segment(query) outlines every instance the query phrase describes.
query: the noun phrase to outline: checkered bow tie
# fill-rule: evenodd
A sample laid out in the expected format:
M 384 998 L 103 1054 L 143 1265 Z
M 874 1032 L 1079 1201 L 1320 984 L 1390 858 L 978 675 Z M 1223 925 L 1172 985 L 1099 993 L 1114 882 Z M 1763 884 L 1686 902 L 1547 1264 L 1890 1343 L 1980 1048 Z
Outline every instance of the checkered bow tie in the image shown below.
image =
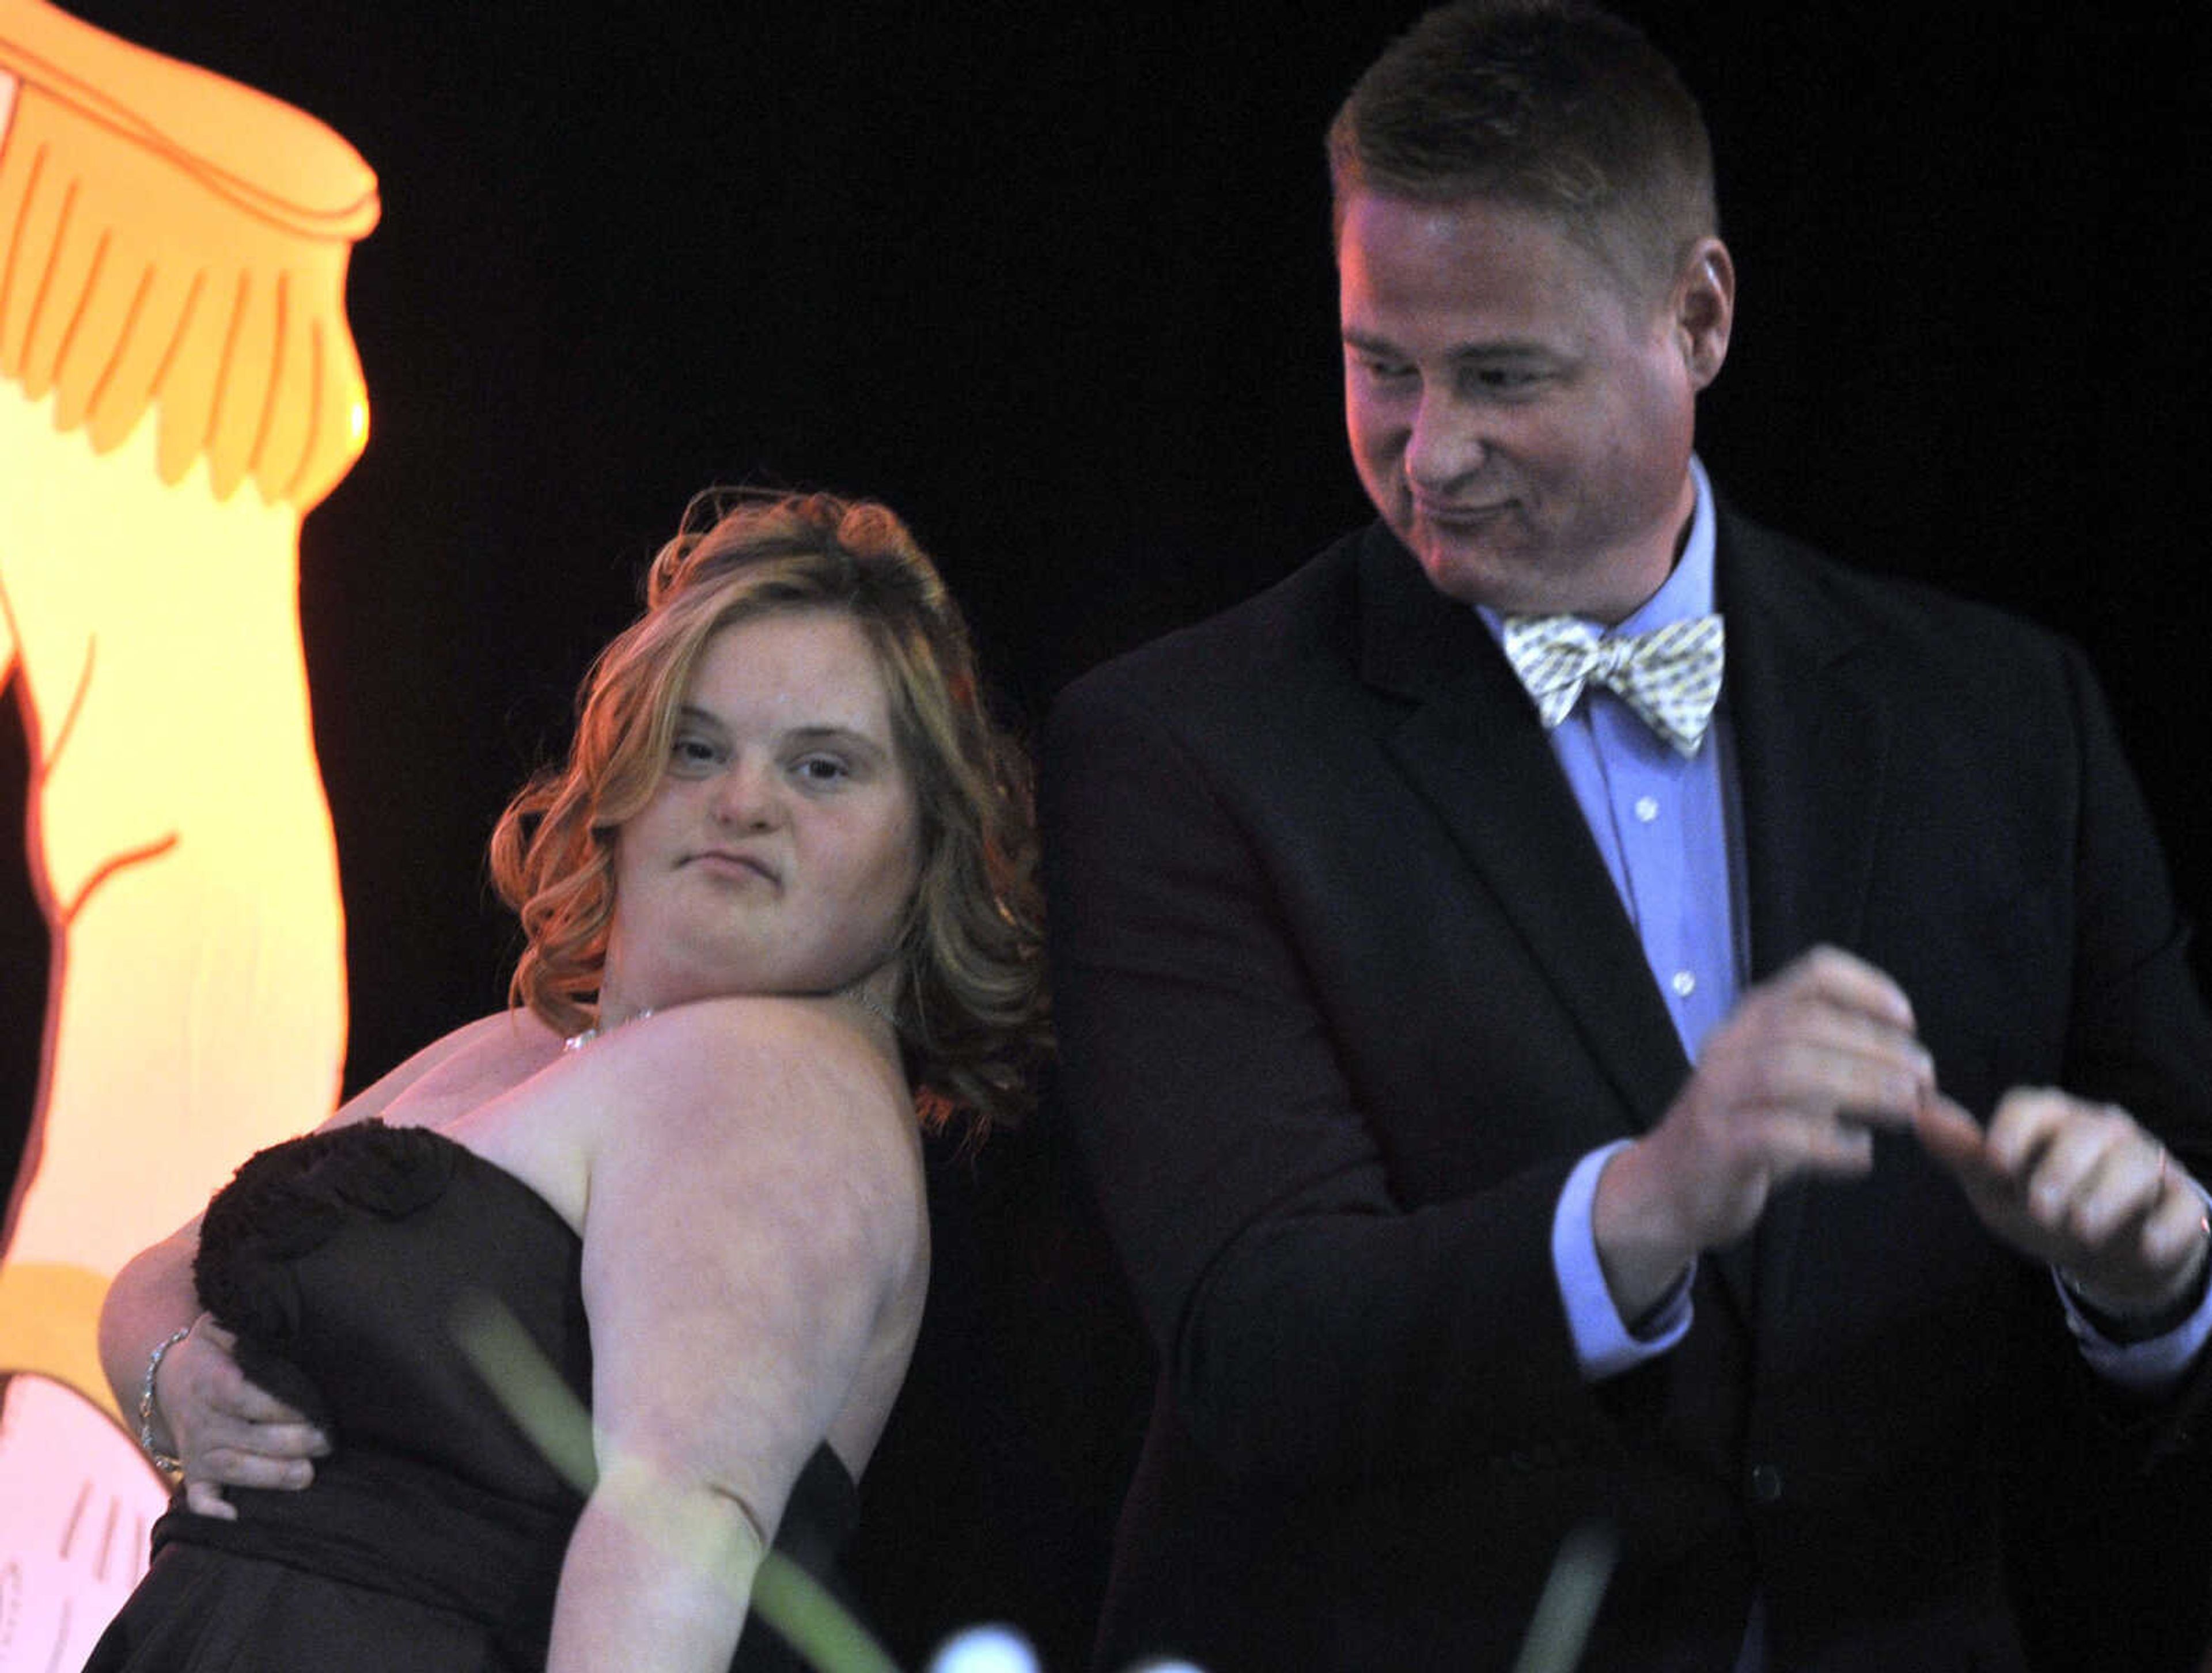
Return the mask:
M 1721 687 L 1723 662 L 1723 628 L 1721 616 L 1711 615 L 1672 622 L 1644 634 L 1606 639 L 1591 625 L 1571 616 L 1508 617 L 1504 628 L 1504 653 L 1534 701 L 1546 729 L 1554 728 L 1571 712 L 1587 683 L 1594 681 L 1614 692 L 1683 758 L 1694 756 L 1708 726 Z

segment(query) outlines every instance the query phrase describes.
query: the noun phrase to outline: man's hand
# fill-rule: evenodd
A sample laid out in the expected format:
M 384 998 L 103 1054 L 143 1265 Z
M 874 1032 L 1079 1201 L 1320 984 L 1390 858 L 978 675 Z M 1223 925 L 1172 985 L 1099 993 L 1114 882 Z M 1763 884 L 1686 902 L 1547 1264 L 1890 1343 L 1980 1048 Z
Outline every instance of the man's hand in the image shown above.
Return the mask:
M 2212 1241 L 2203 1196 L 2160 1142 L 2116 1106 L 2089 1103 L 2056 1089 L 2015 1089 L 2004 1096 L 1984 1130 L 1958 1105 L 1937 1094 L 1927 1100 L 1913 1124 L 1926 1150 L 1957 1178 L 1976 1212 L 1996 1237 L 2026 1256 L 2062 1268 L 2070 1288 L 2099 1311 L 2120 1318 L 2154 1316 L 2178 1301 L 2198 1281 Z
M 1657 1128 L 1611 1159 L 1600 1179 L 1593 1208 L 1594 1234 L 1613 1298 L 1624 1318 L 1634 1318 L 1659 1300 L 1699 1252 L 1734 1243 L 1755 1226 L 1776 1186 L 1802 1173 L 1856 1178 L 1871 1167 L 1873 1126 L 1905 1127 L 1934 1083 L 1933 1061 L 1917 1040 L 1910 1001 L 1883 972 L 1837 949 L 1816 948 L 1743 996 L 1735 1010 L 1703 1043 L 1696 1071 Z
M 237 1512 L 222 1495 L 225 1486 L 295 1489 L 307 1487 L 313 1478 L 313 1459 L 330 1452 L 329 1440 L 301 1413 L 250 1383 L 235 1364 L 234 1336 L 206 1318 L 162 1357 L 155 1395 L 157 1420 L 166 1425 L 174 1455 L 183 1462 L 187 1506 L 197 1513 L 221 1519 L 235 1519 Z

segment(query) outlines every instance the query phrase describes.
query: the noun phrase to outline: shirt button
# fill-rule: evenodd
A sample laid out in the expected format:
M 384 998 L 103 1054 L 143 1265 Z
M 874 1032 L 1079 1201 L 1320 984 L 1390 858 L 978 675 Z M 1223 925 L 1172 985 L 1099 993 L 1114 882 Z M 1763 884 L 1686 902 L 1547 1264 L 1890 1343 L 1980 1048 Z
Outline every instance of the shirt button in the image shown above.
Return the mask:
M 1649 796 L 1644 796 L 1638 798 L 1634 804 L 1634 815 L 1640 822 L 1649 824 L 1656 821 L 1659 814 L 1659 805 L 1656 798 Z
M 1753 1496 L 1758 1503 L 1770 1505 L 1780 1500 L 1784 1492 L 1783 1478 L 1779 1470 L 1770 1464 L 1762 1463 L 1754 1466 L 1750 1473 L 1750 1484 Z
M 1693 993 L 1697 985 L 1696 977 L 1689 971 L 1684 970 L 1676 972 L 1670 981 L 1673 991 L 1680 997 L 1686 998 Z

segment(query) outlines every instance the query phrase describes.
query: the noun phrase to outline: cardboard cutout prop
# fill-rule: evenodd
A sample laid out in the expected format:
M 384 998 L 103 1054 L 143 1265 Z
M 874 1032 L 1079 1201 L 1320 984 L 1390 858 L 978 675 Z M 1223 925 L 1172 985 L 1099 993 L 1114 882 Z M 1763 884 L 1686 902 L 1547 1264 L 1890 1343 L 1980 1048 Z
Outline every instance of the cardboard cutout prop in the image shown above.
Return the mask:
M 0 1672 L 75 1666 L 138 1574 L 166 1487 L 116 1421 L 94 1354 L 95 1316 L 108 1281 L 136 1249 L 189 1218 L 249 1151 L 320 1121 L 337 1092 L 345 1030 L 342 927 L 334 840 L 315 761 L 297 614 L 299 526 L 366 443 L 366 392 L 343 308 L 348 256 L 379 215 L 374 176 L 349 145 L 315 120 L 262 94 L 112 37 L 37 0 L 0 0 L 0 688 L 15 679 L 31 762 L 27 851 L 53 946 L 39 1098 L 0 1236 Z

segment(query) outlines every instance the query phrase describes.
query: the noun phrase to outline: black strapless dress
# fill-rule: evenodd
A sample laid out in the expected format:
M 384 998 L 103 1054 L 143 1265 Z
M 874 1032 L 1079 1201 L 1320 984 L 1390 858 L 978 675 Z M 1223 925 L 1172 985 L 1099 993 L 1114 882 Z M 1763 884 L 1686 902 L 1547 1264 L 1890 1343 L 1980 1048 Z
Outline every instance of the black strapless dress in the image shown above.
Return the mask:
M 507 1309 L 580 1401 L 588 1402 L 592 1356 L 580 1290 L 581 1242 L 551 1207 L 520 1179 L 435 1132 L 370 1121 L 288 1142 L 256 1155 L 209 1206 L 195 1275 L 203 1305 L 239 1337 L 239 1362 L 253 1380 L 310 1413 L 335 1442 L 304 1492 L 230 1490 L 236 1522 L 199 1518 L 177 1501 L 155 1527 L 151 1569 L 94 1650 L 86 1673 L 191 1673 L 194 1670 L 453 1672 L 542 1668 L 561 1560 L 582 1503 L 477 1376 L 449 1330 L 457 1310 L 488 1295 Z M 857 1512 L 854 1482 L 825 1446 L 804 1470 L 778 1533 L 777 1549 L 826 1583 Z M 803 1666 L 769 1628 L 750 1619 L 733 1666 L 748 1673 Z

